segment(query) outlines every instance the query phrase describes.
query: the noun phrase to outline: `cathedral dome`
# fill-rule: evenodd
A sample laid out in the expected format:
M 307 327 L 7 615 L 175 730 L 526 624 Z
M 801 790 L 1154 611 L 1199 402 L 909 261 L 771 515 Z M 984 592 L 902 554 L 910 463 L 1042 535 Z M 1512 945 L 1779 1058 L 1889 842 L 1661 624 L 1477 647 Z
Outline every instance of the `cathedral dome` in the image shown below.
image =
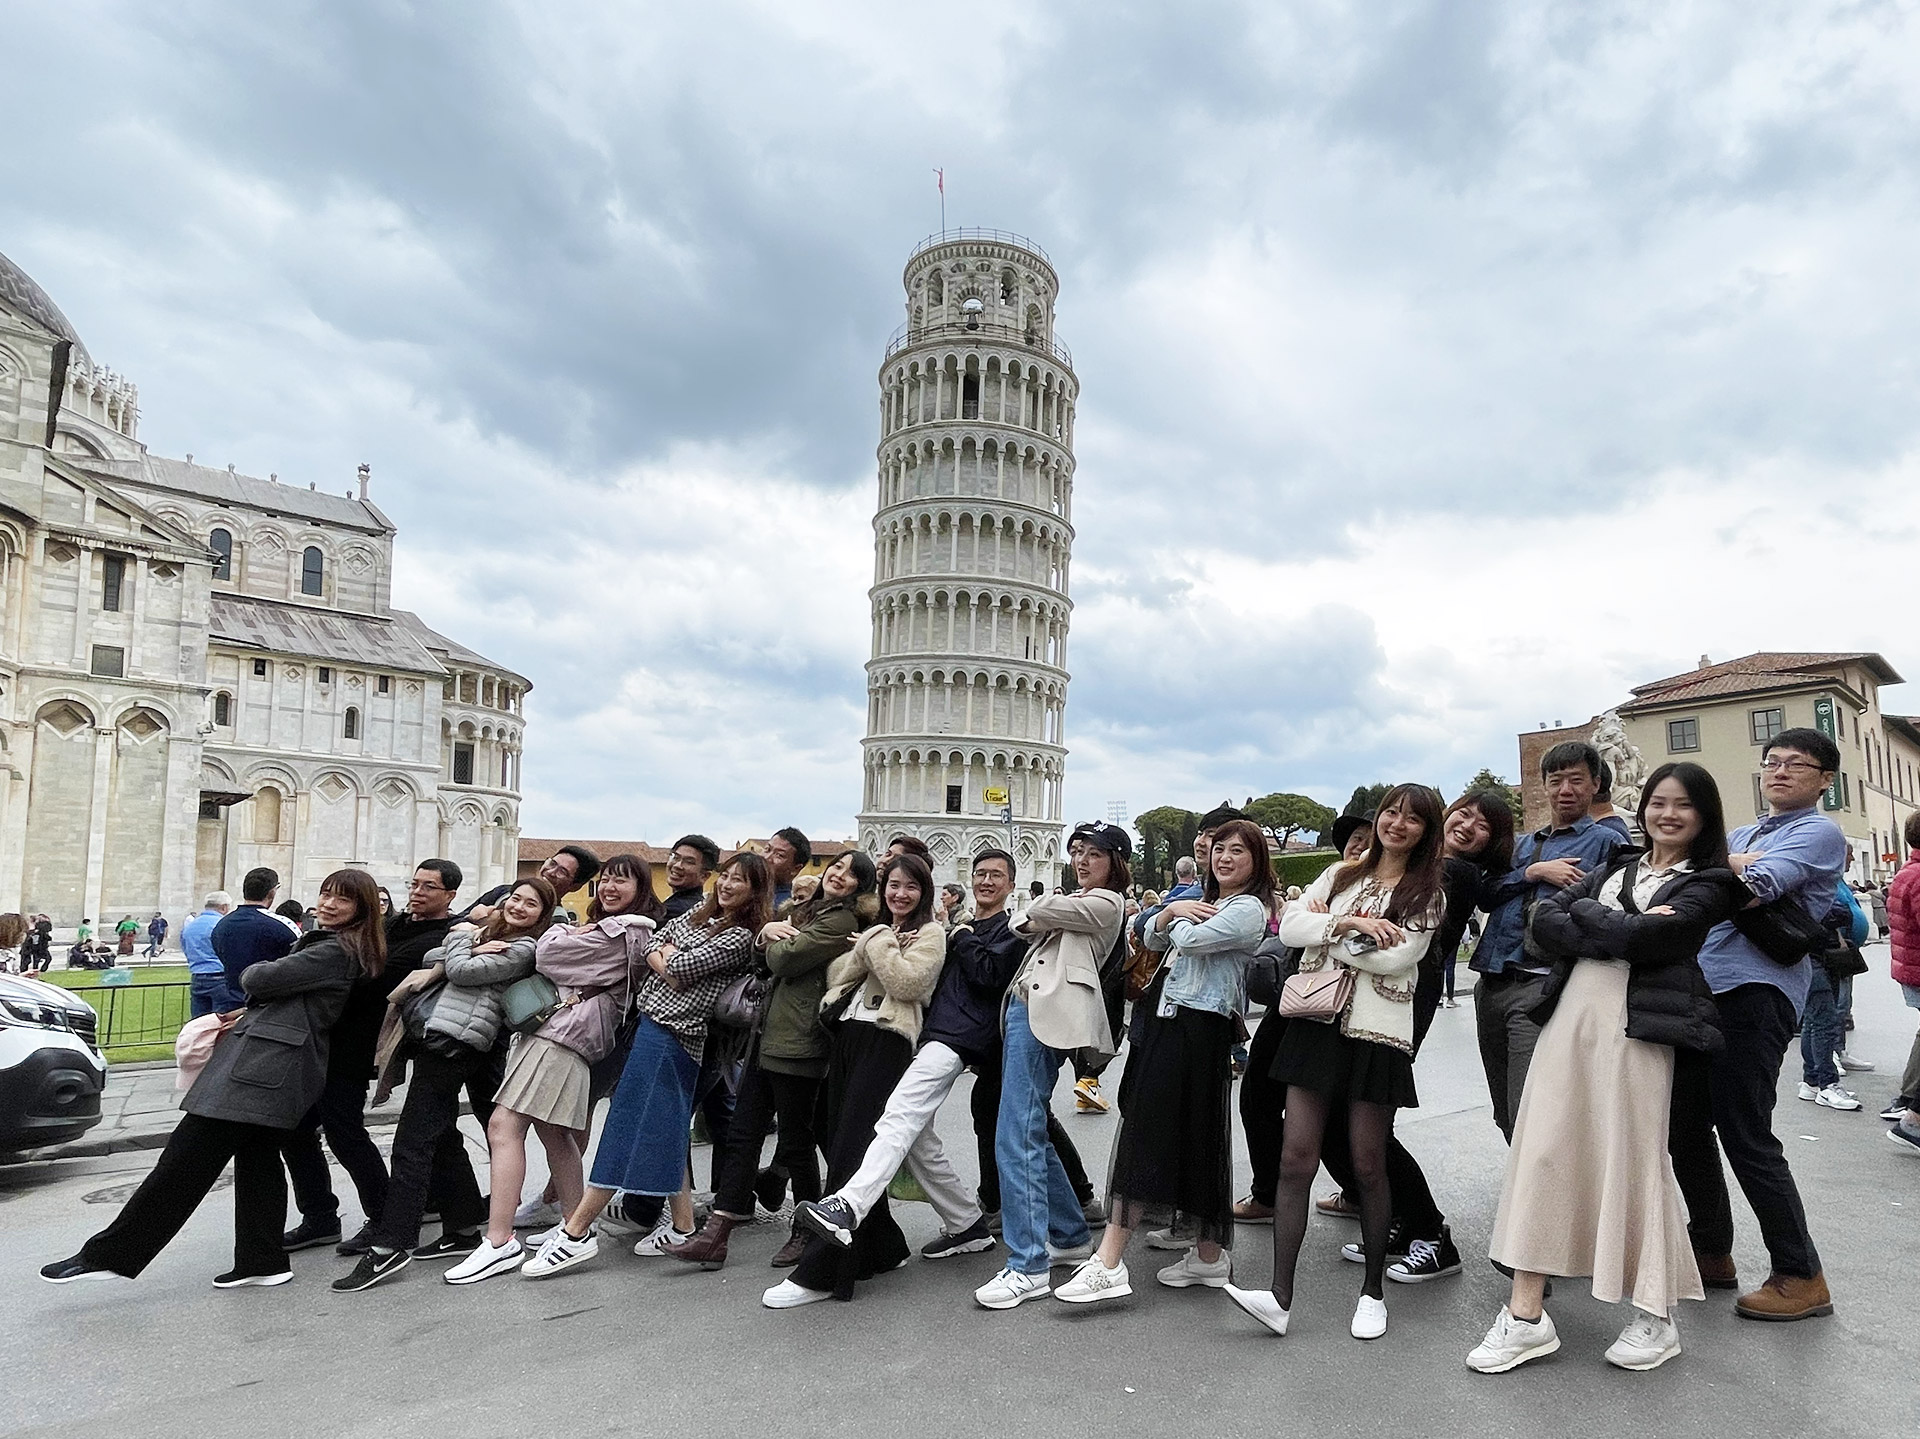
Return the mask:
M 0 304 L 46 328 L 62 339 L 70 341 L 78 352 L 90 361 L 84 345 L 69 321 L 39 285 L 4 254 L 0 254 Z

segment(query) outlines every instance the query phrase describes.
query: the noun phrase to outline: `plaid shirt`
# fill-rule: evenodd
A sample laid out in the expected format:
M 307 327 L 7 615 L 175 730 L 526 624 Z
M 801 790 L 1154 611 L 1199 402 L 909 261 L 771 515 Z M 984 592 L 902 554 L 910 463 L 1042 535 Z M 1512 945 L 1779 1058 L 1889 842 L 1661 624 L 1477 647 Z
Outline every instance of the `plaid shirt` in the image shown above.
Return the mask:
M 675 1036 L 697 1063 L 702 1058 L 708 1024 L 717 1002 L 731 981 L 750 970 L 754 955 L 754 934 L 744 926 L 734 925 L 721 928 L 693 924 L 688 914 L 670 921 L 656 936 L 648 954 L 670 943 L 678 950 L 666 967 L 673 984 L 649 966 L 637 994 L 637 1008 Z

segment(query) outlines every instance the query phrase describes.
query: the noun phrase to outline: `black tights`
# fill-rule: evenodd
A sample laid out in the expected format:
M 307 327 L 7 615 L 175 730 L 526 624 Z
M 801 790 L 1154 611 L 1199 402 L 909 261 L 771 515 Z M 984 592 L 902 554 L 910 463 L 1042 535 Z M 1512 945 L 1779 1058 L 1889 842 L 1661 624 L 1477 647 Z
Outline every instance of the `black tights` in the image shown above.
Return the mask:
M 1288 1086 L 1285 1127 L 1274 1212 L 1274 1268 L 1271 1289 L 1276 1301 L 1286 1310 L 1292 1307 L 1295 1272 L 1309 1217 L 1312 1185 L 1319 1169 L 1323 1134 L 1335 1099 L 1315 1091 Z M 1366 1260 L 1362 1293 L 1381 1300 L 1392 1207 L 1384 1160 L 1394 1112 L 1390 1106 L 1353 1100 L 1346 1108 L 1354 1179 L 1360 1196 L 1362 1239 Z

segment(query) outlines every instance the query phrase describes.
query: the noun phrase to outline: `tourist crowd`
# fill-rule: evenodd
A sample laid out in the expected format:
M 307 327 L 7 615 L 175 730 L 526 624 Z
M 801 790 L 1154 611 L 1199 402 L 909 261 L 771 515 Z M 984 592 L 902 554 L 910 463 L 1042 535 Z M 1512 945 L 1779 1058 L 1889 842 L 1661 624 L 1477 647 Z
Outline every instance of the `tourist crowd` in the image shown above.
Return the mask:
M 1582 742 L 1554 747 L 1541 764 L 1552 819 L 1521 837 L 1502 797 L 1402 784 L 1331 834 L 1338 857 L 1305 891 L 1278 891 L 1263 831 L 1235 809 L 1211 812 L 1165 897 L 1135 891 L 1127 833 L 1095 822 L 1071 832 L 1072 885 L 1010 906 L 1022 878 L 1003 849 L 971 856 L 970 893 L 936 885 L 923 844 L 901 835 L 879 861 L 848 851 L 811 876 L 809 841 L 795 829 L 727 859 L 699 834 L 675 843 L 659 898 L 647 860 L 564 845 L 538 872 L 456 911 L 458 865 L 424 860 L 395 914 L 363 872 L 329 875 L 306 933 L 272 913 L 279 878 L 259 869 L 183 927 L 197 1017 L 182 1041 L 184 1114 L 151 1175 L 81 1251 L 40 1271 L 51 1282 L 139 1275 L 234 1163 L 235 1263 L 217 1287 L 283 1284 L 292 1251 L 331 1244 L 355 1263 L 332 1287 L 360 1292 L 428 1259 L 457 1287 L 504 1275 L 557 1280 L 627 1235 L 638 1253 L 718 1270 L 735 1227 L 793 1202 L 769 1309 L 846 1299 L 911 1256 L 888 1195 L 909 1174 L 942 1224 L 924 1258 L 1006 1251 L 973 1297 L 992 1312 L 1042 1297 L 1099 1306 L 1131 1293 L 1133 1241 L 1178 1255 L 1154 1275 L 1167 1288 L 1217 1289 L 1265 1332 L 1284 1337 L 1296 1313 L 1295 1270 L 1312 1211 L 1358 1220 L 1355 1339 L 1387 1333 L 1386 1286 L 1457 1275 L 1464 1259 L 1418 1159 L 1395 1134 L 1396 1113 L 1419 1103 L 1415 1061 L 1437 1010 L 1453 1003 L 1453 960 L 1472 927 L 1475 1024 L 1495 1121 L 1510 1147 L 1487 1255 L 1512 1289 L 1467 1365 L 1502 1373 L 1561 1346 L 1545 1304 L 1554 1279 L 1587 1278 L 1597 1299 L 1629 1308 L 1607 1361 L 1645 1371 L 1679 1354 L 1678 1302 L 1737 1287 L 1729 1168 L 1764 1239 L 1770 1271 L 1735 1301 L 1743 1317 L 1790 1321 L 1832 1313 L 1833 1297 L 1772 1117 L 1780 1068 L 1798 1030 L 1809 1101 L 1847 1109 L 1845 1016 L 1868 922 L 1843 880 L 1847 843 L 1816 803 L 1840 764 L 1831 739 L 1796 728 L 1769 740 L 1760 764 L 1767 814 L 1729 834 L 1713 778 L 1694 763 L 1664 764 L 1647 779 L 1633 821 L 1611 811 L 1600 755 Z M 1107 1194 L 1099 1195 L 1050 1102 L 1063 1066 L 1074 1066 L 1076 1107 L 1105 1111 L 1101 1074 L 1126 1044 Z M 1896 977 L 1920 1009 L 1920 866 L 1909 864 L 1884 898 Z M 967 1072 L 980 1178 L 962 1182 L 933 1120 Z M 1274 1239 L 1266 1283 L 1231 1263 L 1236 1227 L 1267 1223 Z M 711 1207 L 696 1226 L 689 1135 L 698 1114 L 712 1139 Z M 1889 1138 L 1920 1151 L 1920 1038 Z M 389 1163 L 367 1135 L 365 1108 L 405 1079 Z M 483 1190 L 457 1125 L 463 1097 L 485 1130 L 490 1172 Z M 351 1179 L 365 1223 L 347 1236 L 321 1139 Z M 1235 1073 L 1252 1189 L 1236 1201 L 1230 1186 Z M 546 1152 L 547 1187 L 524 1195 L 529 1134 Z M 576 923 L 559 903 L 586 885 L 593 897 Z M 1316 1199 L 1310 1189 L 1323 1164 L 1340 1187 Z M 285 1230 L 288 1176 L 300 1219 Z

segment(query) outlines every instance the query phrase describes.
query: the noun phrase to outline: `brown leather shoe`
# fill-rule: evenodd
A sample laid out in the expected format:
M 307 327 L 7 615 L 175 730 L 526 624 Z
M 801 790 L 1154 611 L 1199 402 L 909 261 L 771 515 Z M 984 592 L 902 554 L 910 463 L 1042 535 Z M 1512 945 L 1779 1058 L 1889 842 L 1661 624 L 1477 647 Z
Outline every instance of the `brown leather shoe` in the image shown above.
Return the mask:
M 1791 1321 L 1833 1314 L 1833 1304 L 1823 1273 L 1807 1278 L 1773 1274 L 1756 1290 L 1736 1300 L 1736 1313 L 1745 1318 L 1770 1321 Z
M 1358 1207 L 1348 1203 L 1343 1192 L 1335 1191 L 1315 1200 L 1315 1208 L 1317 1212 L 1331 1216 L 1359 1219 L 1361 1215 Z
M 723 1266 L 727 1258 L 729 1233 L 735 1226 L 737 1221 L 716 1213 L 710 1213 L 703 1228 L 688 1240 L 663 1247 L 663 1252 L 677 1259 L 696 1264 L 703 1269 L 716 1270 Z
M 1695 1257 L 1704 1287 L 1708 1289 L 1734 1289 L 1739 1287 L 1735 1263 L 1731 1255 L 1711 1255 L 1695 1250 Z
M 806 1249 L 808 1236 L 804 1231 L 795 1229 L 781 1249 L 776 1252 L 771 1261 L 771 1268 L 791 1268 L 798 1264 Z
M 1261 1203 L 1249 1196 L 1233 1203 L 1232 1212 L 1234 1220 L 1240 1223 L 1257 1223 L 1269 1221 L 1273 1218 L 1274 1210 L 1271 1205 Z

